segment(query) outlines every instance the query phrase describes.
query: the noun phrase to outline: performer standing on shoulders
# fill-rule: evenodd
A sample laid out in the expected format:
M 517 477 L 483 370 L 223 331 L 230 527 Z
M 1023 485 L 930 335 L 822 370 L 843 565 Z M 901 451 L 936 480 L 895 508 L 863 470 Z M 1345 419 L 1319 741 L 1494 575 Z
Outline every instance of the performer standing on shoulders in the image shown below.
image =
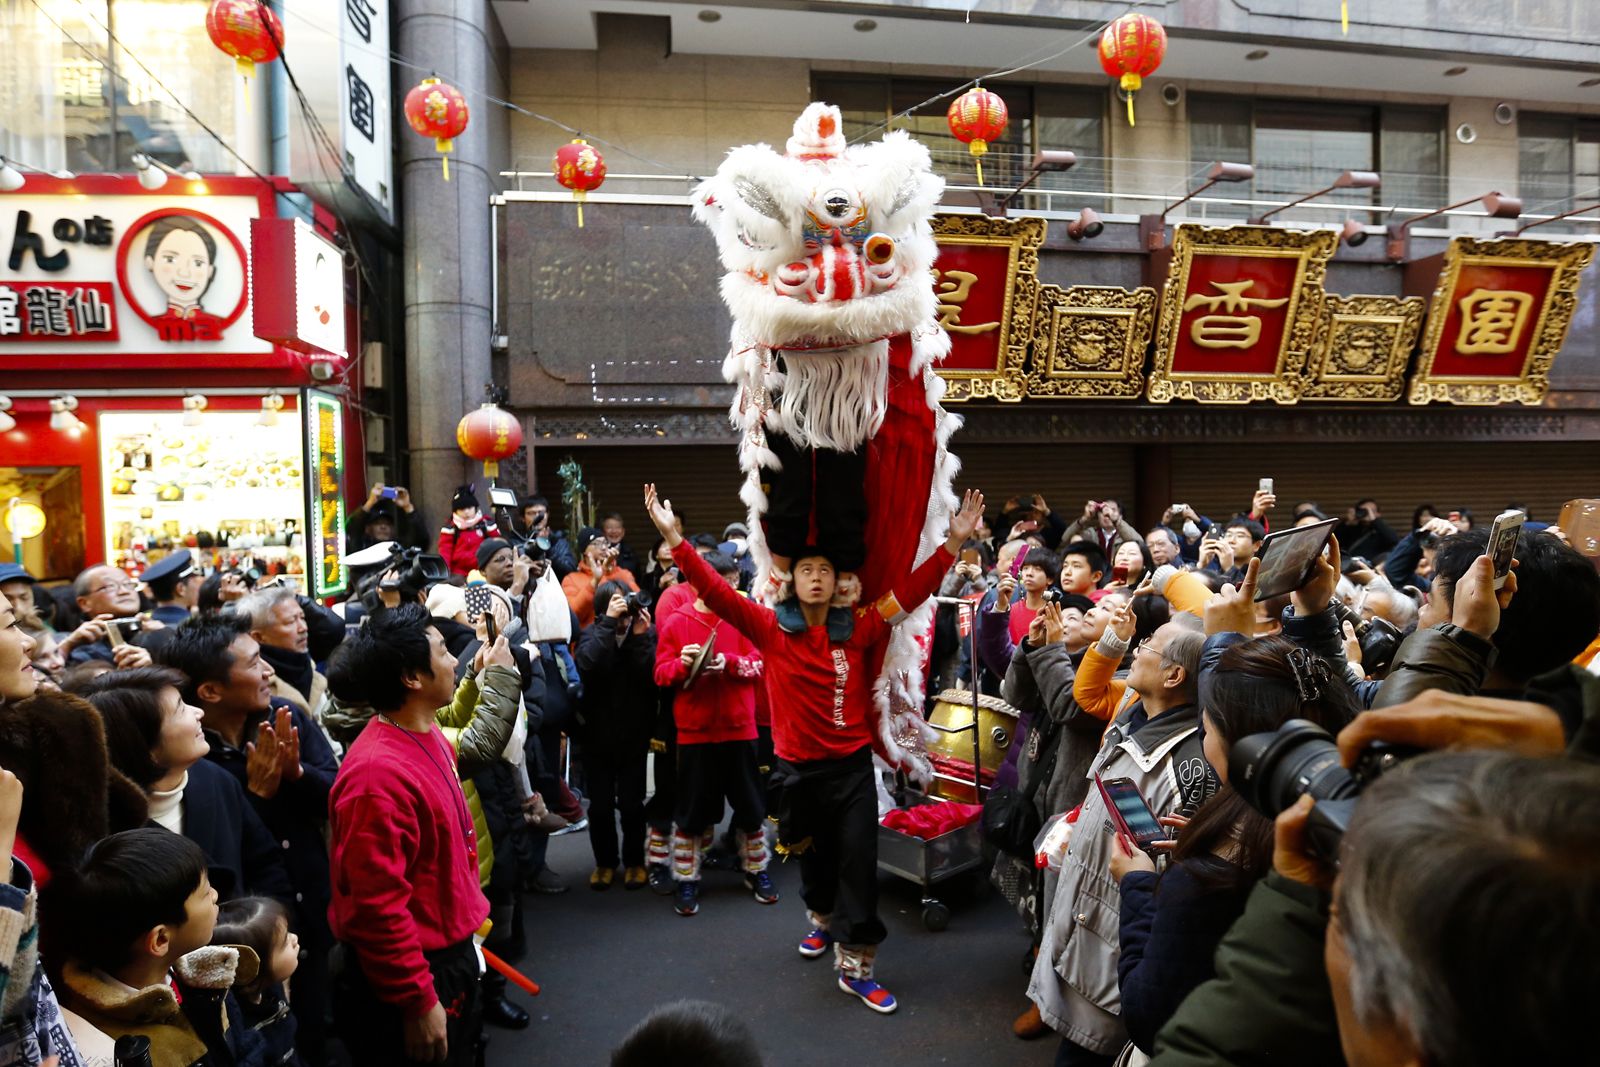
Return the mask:
M 873 725 L 880 721 L 873 704 L 871 654 L 889 636 L 890 626 L 931 596 L 982 517 L 983 494 L 968 491 L 944 544 L 875 604 L 852 611 L 832 606 L 837 575 L 834 560 L 810 547 L 799 552 L 793 562 L 793 595 L 771 610 L 740 596 L 681 538 L 670 507 L 652 484 L 644 486 L 647 511 L 673 553 L 674 560 L 711 612 L 745 635 L 762 653 L 778 768 L 784 780 L 779 815 L 780 850 L 800 855 L 804 899 L 813 928 L 798 948 L 803 957 L 818 958 L 833 944 L 841 989 L 882 1014 L 896 1010 L 895 998 L 873 979 L 875 951 L 887 932 L 877 913 L 877 799 L 873 783 L 872 746 L 882 747 Z

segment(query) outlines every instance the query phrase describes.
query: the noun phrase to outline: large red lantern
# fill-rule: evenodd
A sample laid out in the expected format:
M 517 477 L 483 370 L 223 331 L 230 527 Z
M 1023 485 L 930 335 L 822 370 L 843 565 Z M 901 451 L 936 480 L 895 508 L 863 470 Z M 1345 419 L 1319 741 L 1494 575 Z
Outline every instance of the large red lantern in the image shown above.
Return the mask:
M 442 160 L 444 180 L 449 181 L 448 153 L 452 151 L 454 139 L 463 133 L 469 122 L 468 102 L 460 91 L 435 77 L 424 79 L 407 93 L 404 103 L 404 111 L 407 121 L 415 132 L 421 135 L 434 138 Z
M 516 418 L 492 402 L 488 402 L 464 416 L 458 424 L 456 434 L 458 448 L 470 458 L 483 461 L 485 477 L 498 477 L 498 461 L 514 454 L 522 444 L 522 430 Z
M 254 0 L 212 0 L 207 12 L 205 22 L 207 32 L 216 47 L 234 58 L 239 73 L 246 78 L 253 77 L 255 64 L 269 62 L 278 58 L 284 35 L 282 24 L 275 13 L 264 3 Z
M 606 167 L 601 153 L 582 138 L 577 138 L 556 150 L 552 163 L 553 172 L 558 184 L 573 191 L 577 207 L 578 227 L 583 228 L 583 207 L 587 193 L 596 189 L 602 184 L 606 176 Z
M 1164 27 L 1154 19 L 1142 14 L 1130 13 L 1121 16 L 1108 25 L 1100 39 L 1099 56 L 1102 67 L 1107 74 L 1120 79 L 1120 87 L 1126 94 L 1130 126 L 1134 125 L 1133 94 L 1141 88 L 1143 78 L 1155 72 L 1163 60 L 1167 43 Z
M 981 158 L 988 151 L 988 143 L 1002 136 L 1008 121 L 1007 107 L 1000 96 L 980 86 L 976 86 L 952 102 L 947 113 L 948 124 L 954 138 L 969 145 L 969 152 L 975 159 L 978 184 L 983 185 Z

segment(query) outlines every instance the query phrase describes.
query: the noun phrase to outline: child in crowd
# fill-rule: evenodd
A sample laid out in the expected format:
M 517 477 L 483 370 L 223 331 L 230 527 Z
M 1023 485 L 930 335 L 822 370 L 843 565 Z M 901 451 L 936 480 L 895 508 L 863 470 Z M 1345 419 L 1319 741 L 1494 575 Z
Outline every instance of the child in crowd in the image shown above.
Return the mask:
M 300 940 L 290 928 L 288 912 L 282 904 L 270 897 L 245 897 L 221 905 L 212 944 L 244 946 L 255 952 L 261 963 L 255 980 L 237 985 L 235 995 L 245 1025 L 262 1037 L 262 1062 L 270 1067 L 301 1064 L 295 1052 L 296 1022 L 289 1005 L 289 980 L 299 966 Z

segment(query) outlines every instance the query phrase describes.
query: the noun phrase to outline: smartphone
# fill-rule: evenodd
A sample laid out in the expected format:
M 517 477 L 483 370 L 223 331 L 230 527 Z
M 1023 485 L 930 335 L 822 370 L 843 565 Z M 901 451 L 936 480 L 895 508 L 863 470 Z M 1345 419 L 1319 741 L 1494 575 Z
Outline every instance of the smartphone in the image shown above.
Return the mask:
M 1018 524 L 1018 529 L 1024 532 L 1035 532 L 1039 527 L 1038 521 L 1034 520 L 1028 520 Z
M 498 626 L 496 616 L 492 607 L 482 613 L 485 627 L 485 645 L 492 646 L 498 638 Z
M 1119 584 L 1125 584 L 1129 573 L 1129 567 L 1126 565 L 1113 565 L 1112 573 L 1113 581 Z
M 386 487 L 380 491 L 380 498 L 388 500 L 395 500 L 397 497 L 397 490 L 393 487 Z
M 1269 477 L 1259 478 L 1258 487 L 1258 492 L 1274 493 L 1274 480 Z
M 1490 531 L 1486 553 L 1493 561 L 1495 590 L 1501 589 L 1509 576 L 1519 536 L 1526 521 L 1526 514 L 1519 510 L 1508 510 L 1496 516 Z
M 973 548 L 968 549 L 963 549 L 960 554 L 960 562 L 965 564 L 978 565 L 981 561 L 981 553 L 979 549 Z
M 1301 588 L 1310 577 L 1317 560 L 1321 557 L 1338 521 L 1335 517 L 1312 524 L 1271 533 L 1263 541 L 1259 554 L 1258 588 L 1254 600 L 1260 602 Z
M 1126 777 L 1104 780 L 1096 775 L 1095 780 L 1109 815 L 1119 832 L 1127 834 L 1140 849 L 1147 850 L 1154 842 L 1168 839 L 1166 829 L 1159 823 L 1155 814 L 1147 805 L 1132 779 Z

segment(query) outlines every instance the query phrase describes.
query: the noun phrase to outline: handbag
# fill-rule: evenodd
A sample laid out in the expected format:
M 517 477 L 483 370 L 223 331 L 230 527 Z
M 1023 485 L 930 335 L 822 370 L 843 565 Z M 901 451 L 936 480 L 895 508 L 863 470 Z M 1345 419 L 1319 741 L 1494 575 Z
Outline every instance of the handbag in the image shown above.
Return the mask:
M 1059 746 L 1055 742 L 1061 725 L 1051 719 L 1048 731 L 1041 730 L 1041 743 L 1050 747 L 1044 762 L 1039 766 L 1032 782 L 1026 790 L 1006 788 L 992 789 L 984 801 L 981 822 L 982 835 L 992 846 L 1009 855 L 1026 860 L 1032 860 L 1034 844 L 1041 828 L 1041 820 L 1034 801 L 1043 783 L 1051 777 L 1059 755 Z
M 538 578 L 527 597 L 527 618 L 528 634 L 526 641 L 530 643 L 557 642 L 568 643 L 572 640 L 571 613 L 567 599 L 551 567 L 547 567 L 543 575 Z

